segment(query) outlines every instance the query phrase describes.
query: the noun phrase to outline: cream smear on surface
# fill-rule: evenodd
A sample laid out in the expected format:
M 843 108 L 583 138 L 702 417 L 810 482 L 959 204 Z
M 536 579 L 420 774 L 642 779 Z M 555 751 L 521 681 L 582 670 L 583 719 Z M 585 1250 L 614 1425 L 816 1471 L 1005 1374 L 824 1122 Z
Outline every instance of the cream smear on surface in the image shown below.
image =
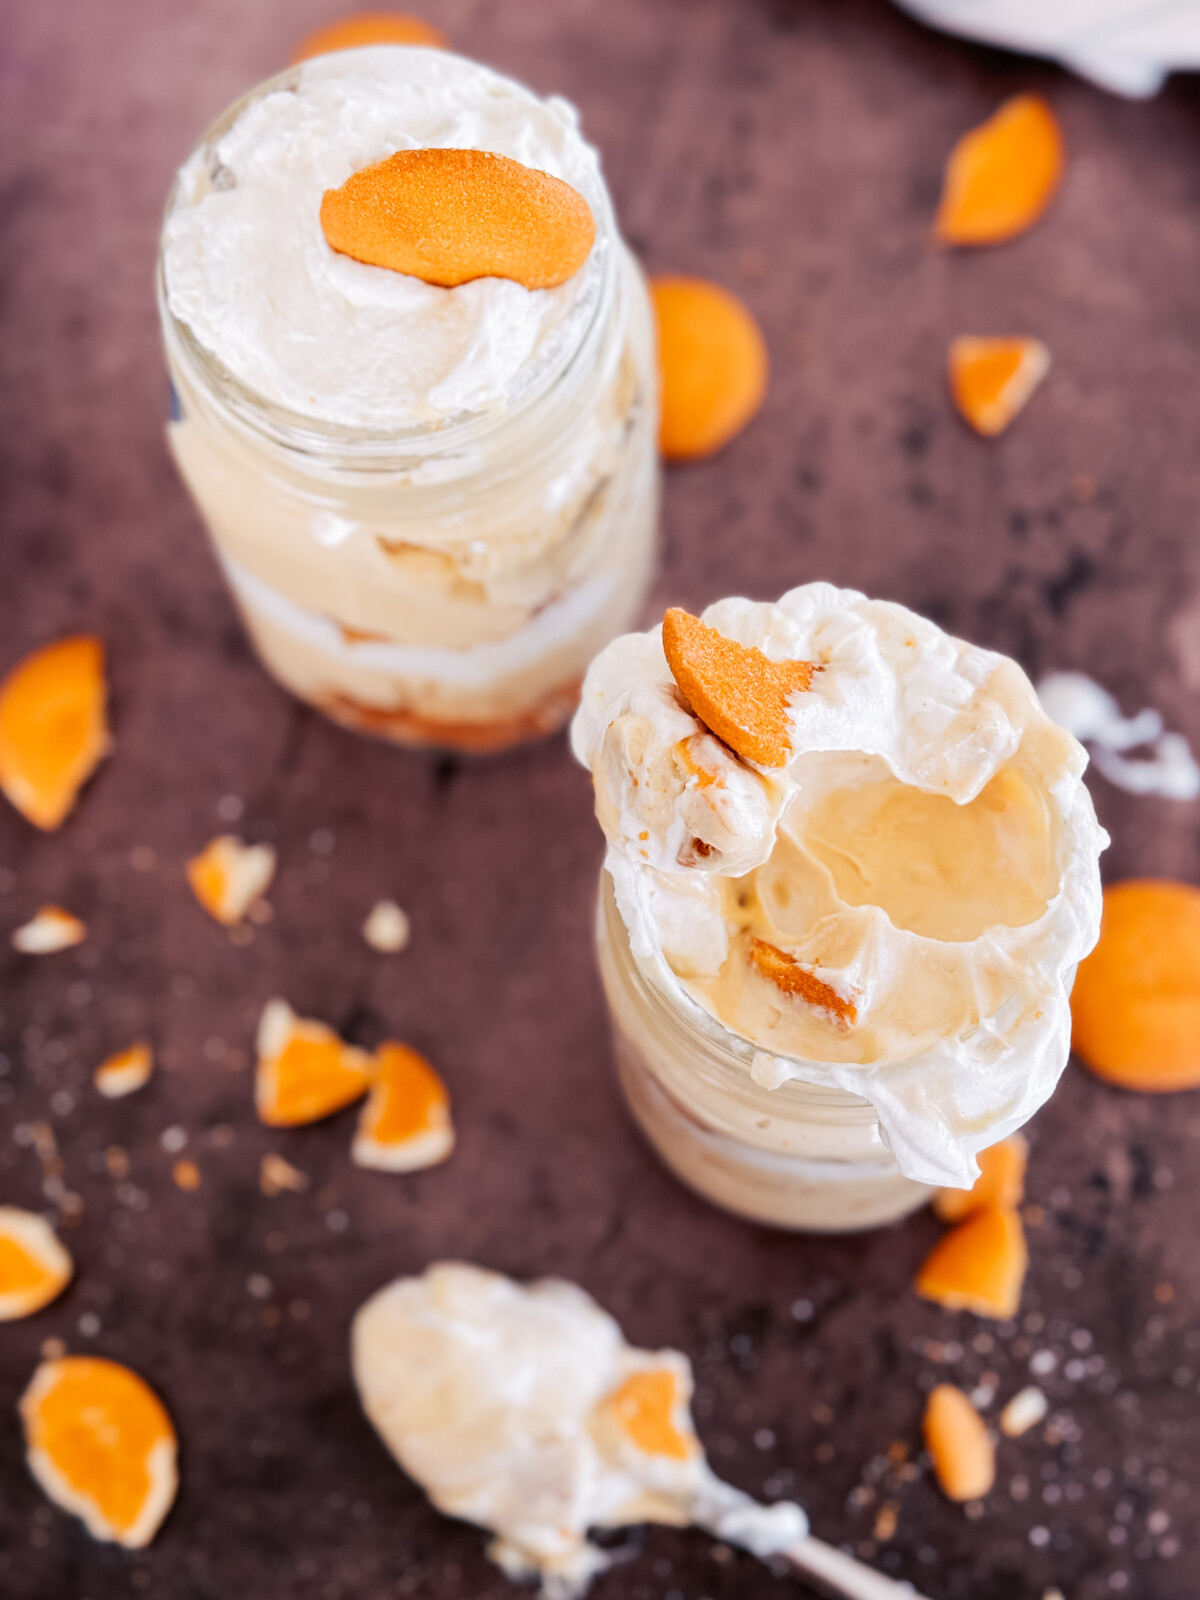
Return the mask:
M 792 759 L 781 769 L 756 768 L 712 736 L 687 708 L 666 663 L 659 630 L 617 639 L 591 664 L 572 731 L 573 750 L 594 776 L 597 814 L 610 844 L 606 864 L 636 960 L 704 1026 L 714 1021 L 756 1047 L 746 1069 L 766 1089 L 793 1079 L 845 1089 L 870 1100 L 903 1173 L 920 1182 L 968 1186 L 977 1174 L 976 1153 L 1021 1125 L 1051 1093 L 1070 1053 L 1069 995 L 1076 965 L 1099 936 L 1099 853 L 1107 843 L 1082 780 L 1087 754 L 1042 711 L 1029 680 L 1012 660 L 958 641 L 902 606 L 811 583 L 770 604 L 723 599 L 702 615 L 718 632 L 775 660 L 808 660 L 822 669 L 790 703 Z M 765 943 L 816 980 L 815 998 L 784 991 L 755 963 L 755 951 Z
M 387 45 L 316 58 L 300 67 L 294 88 L 274 90 L 251 102 L 215 146 L 201 146 L 184 166 L 164 233 L 163 268 L 170 311 L 233 376 L 272 404 L 325 423 L 378 431 L 398 430 L 510 405 L 535 389 L 567 360 L 596 309 L 603 275 L 605 195 L 597 154 L 580 136 L 576 110 L 559 97 L 545 100 L 481 65 L 442 51 Z M 323 192 L 398 150 L 421 147 L 471 148 L 497 152 L 571 183 L 590 204 L 601 235 L 581 271 L 556 289 L 531 291 L 516 282 L 487 277 L 449 290 L 336 253 L 325 240 L 319 214 Z
M 552 1278 L 526 1286 L 469 1264 L 436 1262 L 420 1277 L 398 1279 L 371 1297 L 355 1317 L 351 1338 L 354 1376 L 365 1411 L 395 1457 L 442 1511 L 486 1527 L 497 1536 L 488 1553 L 514 1578 L 539 1578 L 545 1594 L 560 1600 L 579 1595 L 612 1558 L 587 1540 L 587 1529 L 659 1522 L 677 1525 L 694 1523 L 766 1560 L 798 1543 L 809 1531 L 803 1511 L 788 1501 L 765 1507 L 713 1475 L 692 1426 L 688 1405 L 692 1389 L 691 1364 L 675 1350 L 645 1351 L 627 1345 L 618 1324 L 576 1285 Z M 635 1389 L 647 1380 L 671 1398 L 668 1414 L 640 1420 Z
M 1184 735 L 1165 730 L 1161 713 L 1147 708 L 1130 718 L 1123 717 L 1115 698 L 1087 675 L 1075 671 L 1045 675 L 1036 686 L 1045 714 L 1091 748 L 1093 764 L 1110 783 L 1129 792 L 1186 801 L 1200 797 L 1200 768 Z M 1148 754 L 1139 757 L 1127 753 L 1145 746 Z

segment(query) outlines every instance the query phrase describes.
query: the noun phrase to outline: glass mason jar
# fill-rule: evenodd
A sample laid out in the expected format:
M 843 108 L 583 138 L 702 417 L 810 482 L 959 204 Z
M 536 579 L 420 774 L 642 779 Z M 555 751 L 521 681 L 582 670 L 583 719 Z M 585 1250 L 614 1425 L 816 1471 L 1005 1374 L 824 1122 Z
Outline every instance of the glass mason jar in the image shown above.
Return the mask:
M 841 1232 L 874 1227 L 903 1217 L 929 1199 L 930 1187 L 905 1177 L 881 1136 L 871 1102 L 847 1092 L 792 1080 L 771 1091 L 754 1082 L 749 1071 L 757 1047 L 729 1031 L 697 1005 L 663 989 L 634 958 L 607 870 L 601 874 L 596 933 L 600 971 L 610 1013 L 618 1078 L 632 1116 L 665 1163 L 682 1180 L 718 1206 L 756 1221 L 804 1231 Z
M 585 667 L 604 644 L 633 625 L 653 572 L 658 509 L 657 384 L 653 322 L 644 280 L 618 233 L 607 194 L 595 217 L 601 281 L 593 312 L 576 343 L 534 389 L 507 408 L 384 433 L 332 425 L 277 406 L 236 379 L 170 311 L 160 248 L 158 300 L 173 391 L 168 444 L 203 518 L 259 656 L 278 682 L 342 723 L 407 744 L 478 750 L 499 748 L 555 730 L 571 714 Z M 225 112 L 201 138 L 211 186 L 230 181 L 216 154 L 218 142 L 253 99 L 296 86 L 295 67 L 254 89 Z M 182 196 L 177 178 L 166 213 L 201 196 Z

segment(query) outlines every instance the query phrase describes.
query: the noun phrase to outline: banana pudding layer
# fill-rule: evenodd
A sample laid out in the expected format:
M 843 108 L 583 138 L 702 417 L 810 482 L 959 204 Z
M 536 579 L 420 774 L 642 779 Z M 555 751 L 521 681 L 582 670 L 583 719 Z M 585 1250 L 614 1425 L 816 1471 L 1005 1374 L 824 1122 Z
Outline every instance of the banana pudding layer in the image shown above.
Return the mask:
M 592 771 L 616 899 L 638 966 L 701 1024 L 748 1041 L 747 1071 L 766 1090 L 794 1080 L 846 1090 L 870 1101 L 903 1174 L 920 1182 L 968 1186 L 977 1174 L 976 1154 L 1025 1122 L 1052 1091 L 1068 1057 L 1073 971 L 1099 935 L 1099 854 L 1107 843 L 1082 780 L 1083 748 L 1045 715 L 1025 674 L 1009 659 L 958 641 L 904 607 L 812 583 L 771 604 L 725 599 L 688 624 L 683 658 L 668 661 L 661 630 L 617 639 L 592 663 L 572 732 L 574 752 Z

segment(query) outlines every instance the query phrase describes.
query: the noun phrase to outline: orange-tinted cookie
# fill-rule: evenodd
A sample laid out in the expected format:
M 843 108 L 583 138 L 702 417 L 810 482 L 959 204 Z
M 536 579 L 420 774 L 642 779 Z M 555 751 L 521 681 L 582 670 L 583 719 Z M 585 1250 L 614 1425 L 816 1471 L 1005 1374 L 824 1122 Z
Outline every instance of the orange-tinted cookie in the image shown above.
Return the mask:
M 330 247 L 359 261 L 414 276 L 432 284 L 450 288 L 485 276 L 513 280 L 532 290 L 552 288 L 566 281 L 584 264 L 595 238 L 595 223 L 585 198 L 566 182 L 501 155 L 479 150 L 427 148 L 401 151 L 352 175 L 340 188 L 325 191 L 319 215 Z
M 140 1041 L 110 1056 L 94 1071 L 93 1080 L 97 1089 L 107 1098 L 119 1098 L 136 1091 L 148 1082 L 153 1070 L 153 1051 L 148 1042 Z
M 942 1188 L 935 1193 L 932 1204 L 935 1213 L 942 1222 L 956 1223 L 989 1206 L 1012 1210 L 1020 1204 L 1024 1193 L 1024 1177 L 1027 1160 L 1027 1142 L 1021 1134 L 1014 1134 L 979 1153 L 980 1176 L 970 1190 Z
M 110 748 L 106 711 L 107 689 L 102 641 L 92 635 L 67 637 L 30 654 L 9 671 L 0 686 L 0 790 L 31 823 L 48 832 L 59 828 L 74 805 L 80 790 Z
M 1200 887 L 1168 880 L 1146 879 L 1120 882 L 1105 890 L 1099 943 L 1079 966 L 1071 999 L 1074 1050 L 1095 1074 L 1124 1088 L 1166 1093 L 1200 1086 Z
M 815 667 L 807 661 L 772 662 L 763 652 L 730 640 L 681 608 L 667 609 L 662 630 L 663 649 L 672 675 L 695 716 L 739 755 L 764 767 L 783 767 L 791 757 L 790 702 L 793 695 L 811 688 Z
M 97 1358 L 69 1357 L 42 1363 L 20 1401 L 30 1468 L 53 1503 L 81 1518 L 94 1538 L 136 1548 L 149 1544 L 175 1497 L 177 1442 L 172 1422 L 160 1400 L 138 1375 L 118 1363 Z
M 857 1019 L 856 1007 L 788 953 L 762 940 L 751 938 L 747 950 L 748 960 L 759 974 L 770 981 L 784 994 L 801 1000 L 827 1013 L 832 1021 L 845 1029 L 853 1026 Z
M 995 1452 L 984 1421 L 966 1395 L 954 1385 L 939 1384 L 930 1393 L 923 1420 L 924 1439 L 938 1483 L 949 1499 L 959 1502 L 980 1498 L 992 1488 L 995 1476 Z
M 685 1461 L 695 1453 L 696 1447 L 691 1435 L 679 1426 L 680 1395 L 678 1379 L 670 1369 L 647 1369 L 632 1373 L 602 1403 L 607 1415 L 641 1453 Z
M 247 846 L 233 834 L 216 837 L 197 855 L 187 861 L 186 870 L 188 881 L 197 900 L 214 919 L 226 926 L 233 926 L 241 920 L 251 905 L 266 892 L 275 871 L 276 853 L 273 847 L 265 844 Z
M 1064 164 L 1064 145 L 1057 120 L 1044 99 L 1024 94 L 1005 102 L 992 117 L 960 139 L 948 160 L 935 228 L 938 239 L 951 245 L 980 245 L 1002 242 L 1027 230 L 1043 215 L 1058 188 Z
M 381 1046 L 375 1057 L 376 1076 L 351 1150 L 354 1161 L 362 1166 L 391 1171 L 412 1171 L 433 1165 L 448 1158 L 455 1146 L 448 1093 L 438 1073 L 422 1055 L 405 1045 L 390 1041 Z
M 1013 1317 L 1019 1308 L 1021 1291 L 1029 1259 L 1021 1219 L 1015 1210 L 990 1206 L 975 1213 L 944 1236 L 927 1257 L 914 1282 L 918 1293 L 950 1310 L 964 1310 L 999 1321 Z
M 57 1298 L 71 1278 L 73 1271 L 72 1259 L 48 1223 L 40 1215 L 9 1206 L 0 1206 L 0 1322 L 18 1319 L 32 1314 Z
M 386 44 L 446 48 L 448 41 L 443 31 L 423 18 L 398 12 L 373 11 L 355 14 L 319 28 L 305 37 L 293 50 L 290 61 L 293 65 L 317 56 L 347 50 Z
M 769 365 L 765 341 L 756 320 L 738 298 L 714 282 L 686 276 L 659 276 L 650 285 L 657 321 L 659 370 L 662 383 L 660 449 L 667 460 L 697 459 L 715 453 L 740 432 L 760 409 L 766 392 Z
M 973 429 L 984 436 L 993 437 L 1003 432 L 1021 411 L 1050 368 L 1050 355 L 1044 343 L 1031 337 L 986 338 L 962 335 L 951 343 L 948 359 L 949 381 L 956 408 Z
M 360 1098 L 369 1089 L 375 1070 L 370 1057 L 363 1051 L 344 1043 L 333 1030 L 319 1022 L 297 1018 L 283 1000 L 272 1000 L 264 1010 L 258 1034 L 258 1059 L 255 1089 L 258 1115 L 265 1124 L 278 1127 L 304 1125 L 321 1119 Z

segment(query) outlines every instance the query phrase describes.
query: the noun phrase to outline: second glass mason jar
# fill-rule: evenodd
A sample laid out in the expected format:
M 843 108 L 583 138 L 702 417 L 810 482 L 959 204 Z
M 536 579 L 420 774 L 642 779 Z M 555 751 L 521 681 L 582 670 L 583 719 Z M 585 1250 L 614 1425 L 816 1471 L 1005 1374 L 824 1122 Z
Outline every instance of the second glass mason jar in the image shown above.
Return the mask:
M 169 446 L 204 520 L 258 653 L 278 682 L 342 723 L 407 744 L 474 750 L 496 749 L 555 730 L 571 714 L 585 667 L 602 646 L 633 623 L 654 569 L 658 504 L 657 385 L 652 315 L 642 274 L 620 238 L 606 194 L 595 215 L 601 286 L 576 344 L 538 386 L 508 408 L 385 433 L 332 425 L 278 407 L 236 379 L 170 310 L 160 251 L 158 297 L 173 391 Z M 255 99 L 296 86 L 299 68 L 255 88 L 214 123 L 197 146 L 207 159 L 200 187 L 185 195 L 176 181 L 166 216 L 224 182 L 217 143 Z
M 841 1090 L 792 1081 L 770 1091 L 754 1082 L 749 1072 L 756 1046 L 723 1027 L 699 1007 L 660 988 L 634 958 L 607 870 L 601 874 L 596 933 L 600 971 L 610 1012 L 618 1077 L 629 1109 L 653 1147 L 678 1177 L 713 1203 L 755 1221 L 803 1231 L 839 1232 L 870 1228 L 899 1219 L 927 1201 L 932 1189 L 905 1176 L 881 1137 L 876 1113 L 869 1101 Z

